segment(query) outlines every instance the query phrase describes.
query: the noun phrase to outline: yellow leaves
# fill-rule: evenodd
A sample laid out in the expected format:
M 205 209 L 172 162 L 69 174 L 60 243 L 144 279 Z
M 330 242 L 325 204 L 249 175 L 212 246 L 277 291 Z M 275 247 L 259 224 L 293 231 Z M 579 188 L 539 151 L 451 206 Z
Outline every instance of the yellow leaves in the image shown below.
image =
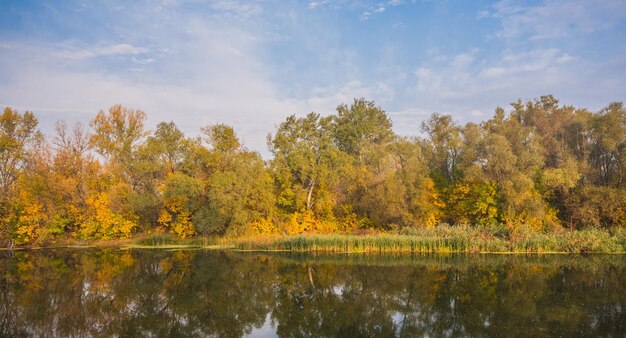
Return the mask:
M 433 227 L 440 223 L 443 214 L 442 210 L 447 206 L 445 202 L 435 188 L 434 183 L 431 179 L 426 179 L 421 181 L 422 189 L 420 194 L 416 197 L 415 204 L 417 208 L 415 216 L 417 218 L 417 222 L 428 227 Z
M 292 216 L 289 222 L 285 225 L 284 230 L 288 235 L 291 235 L 303 233 L 306 229 L 306 225 L 301 222 L 300 218 L 301 218 L 300 214 L 296 211 Z
M 177 216 L 176 222 L 170 224 L 171 227 L 174 233 L 178 235 L 179 237 L 184 238 L 190 237 L 194 235 L 195 231 L 192 222 L 190 221 L 190 217 L 189 213 L 185 212 L 180 212 Z
M 90 215 L 89 220 L 82 224 L 79 232 L 81 237 L 92 238 L 101 238 L 105 239 L 119 237 L 130 237 L 133 231 L 136 227 L 135 223 L 121 215 L 112 211 L 110 205 L 110 196 L 106 191 L 89 197 L 86 202 Z
M 317 228 L 318 228 L 318 222 L 312 211 L 308 210 L 302 213 L 301 213 L 297 220 L 299 223 L 300 228 L 304 231 L 311 231 Z
M 433 201 L 433 205 L 438 208 L 445 208 L 446 206 L 446 205 L 445 201 L 441 200 L 439 194 L 435 193 L 433 193 L 432 192 L 431 197 Z
M 202 188 L 202 184 L 199 180 L 181 173 L 170 173 L 167 177 L 164 183 L 160 188 L 163 195 L 163 202 L 165 208 L 160 211 L 158 222 L 173 233 L 182 238 L 186 238 L 195 235 L 195 227 L 191 220 L 192 212 L 189 206 L 189 202 L 200 195 Z
M 439 223 L 439 216 L 440 216 L 438 212 L 430 212 L 425 214 L 423 218 L 423 223 L 428 227 L 433 227 Z
M 242 236 L 246 237 L 255 236 L 274 235 L 279 233 L 279 227 L 271 220 L 267 218 L 262 218 L 257 220 L 256 220 L 245 226 Z
M 171 223 L 173 219 L 173 217 L 171 213 L 170 213 L 166 210 L 161 210 L 161 212 L 158 221 L 160 224 L 167 225 Z
M 326 234 L 354 230 L 361 224 L 356 215 L 337 221 L 333 219 L 331 220 L 322 220 L 316 217 L 311 209 L 303 212 L 297 212 L 293 213 L 289 221 L 283 227 L 283 232 L 288 235 L 292 235 L 306 233 Z
M 166 210 L 162 210 L 159 217 L 158 222 L 167 228 L 169 228 L 171 232 L 182 238 L 192 237 L 195 233 L 195 229 L 191 221 L 191 217 L 190 213 L 180 210 L 179 212 L 179 208 L 175 203 L 171 205 L 167 205 L 170 211 Z
M 28 204 L 23 208 L 22 212 L 18 218 L 18 226 L 16 231 L 18 244 L 25 244 L 30 242 L 37 238 L 42 229 L 41 228 L 42 223 L 46 220 L 46 215 L 42 211 L 42 206 L 38 204 L 34 203 L 32 204 Z
M 20 212 L 17 215 L 16 242 L 18 244 L 25 244 L 37 241 L 45 240 L 50 229 L 46 226 L 48 222 L 48 215 L 45 211 L 43 205 L 39 203 L 26 191 L 22 190 L 20 193 L 20 203 L 22 207 Z
M 348 233 L 356 230 L 364 224 L 368 222 L 368 218 L 360 219 L 354 212 L 350 212 L 349 214 L 339 220 L 338 225 L 338 231 L 344 232 Z

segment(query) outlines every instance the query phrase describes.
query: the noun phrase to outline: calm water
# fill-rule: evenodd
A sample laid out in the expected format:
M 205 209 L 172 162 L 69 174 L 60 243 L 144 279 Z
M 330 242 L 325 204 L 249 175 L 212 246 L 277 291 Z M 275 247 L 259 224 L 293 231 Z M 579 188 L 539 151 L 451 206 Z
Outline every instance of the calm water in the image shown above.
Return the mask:
M 217 336 L 221 337 L 388 336 L 460 337 L 464 336 L 531 337 L 626 336 L 626 256 L 467 256 L 345 256 L 338 255 L 316 256 L 276 255 L 252 253 L 189 251 L 124 251 L 108 249 L 104 250 L 64 250 L 0 252 L 0 336 Z

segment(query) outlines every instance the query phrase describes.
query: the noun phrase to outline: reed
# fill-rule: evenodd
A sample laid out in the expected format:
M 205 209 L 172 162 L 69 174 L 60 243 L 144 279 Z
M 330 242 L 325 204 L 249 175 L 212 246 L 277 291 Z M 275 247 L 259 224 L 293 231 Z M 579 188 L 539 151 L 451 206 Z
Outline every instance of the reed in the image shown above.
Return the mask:
M 481 252 L 506 253 L 585 253 L 589 252 L 618 253 L 626 252 L 625 232 L 621 231 L 612 234 L 607 231 L 597 229 L 557 233 L 541 233 L 518 231 L 503 235 L 488 229 L 442 226 L 442 229 L 426 229 L 408 234 L 338 235 L 302 235 L 266 238 L 241 238 L 234 241 L 235 248 L 243 250 L 344 253 L 403 253 L 477 253 Z
M 472 242 L 468 238 L 460 237 L 423 237 L 404 235 L 368 235 L 364 236 L 350 235 L 299 235 L 297 236 L 283 237 L 268 241 L 242 240 L 237 241 L 236 247 L 242 250 L 257 250 L 303 252 L 343 252 L 347 253 L 366 252 L 370 253 L 409 252 L 423 253 L 442 252 L 475 252 L 478 247 L 472 246 Z
M 162 233 L 158 233 L 156 234 L 152 234 L 146 237 L 138 238 L 135 242 L 135 244 L 146 246 L 156 246 L 175 245 L 180 243 L 180 239 L 171 235 Z

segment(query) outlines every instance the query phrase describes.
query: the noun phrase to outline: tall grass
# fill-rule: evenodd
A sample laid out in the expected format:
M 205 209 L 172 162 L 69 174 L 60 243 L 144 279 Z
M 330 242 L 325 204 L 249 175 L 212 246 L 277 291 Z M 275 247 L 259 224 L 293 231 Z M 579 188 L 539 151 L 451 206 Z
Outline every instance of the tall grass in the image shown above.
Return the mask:
M 356 252 L 379 253 L 401 252 L 422 253 L 466 253 L 489 252 L 535 253 L 561 252 L 570 253 L 603 252 L 607 253 L 626 252 L 625 231 L 619 231 L 613 234 L 603 230 L 590 230 L 556 233 L 537 233 L 523 229 L 510 232 L 494 229 L 470 227 L 453 227 L 445 225 L 428 229 L 416 229 L 395 234 L 355 235 L 301 235 L 285 237 L 254 239 L 238 239 L 235 245 L 239 250 L 257 250 L 274 251 L 347 253 Z
M 174 245 L 196 247 L 205 247 L 215 245 L 222 245 L 226 243 L 224 240 L 213 237 L 199 237 L 186 239 L 182 239 L 172 235 L 163 233 L 158 233 L 139 238 L 134 241 L 134 244 L 141 246 L 148 246 L 152 247 L 165 246 L 170 246 Z
M 139 238 L 134 242 L 139 245 L 150 246 L 155 246 L 174 245 L 179 244 L 180 240 L 179 238 L 172 236 L 168 234 L 160 233 L 156 233 L 158 234 L 153 234 L 143 238 Z
M 182 239 L 166 234 L 154 234 L 135 240 L 136 245 L 157 247 L 161 246 L 218 247 L 226 247 L 233 244 L 236 249 L 245 250 L 341 253 L 479 253 L 548 253 L 552 252 L 571 253 L 626 253 L 626 229 L 616 229 L 610 232 L 602 229 L 594 229 L 545 233 L 538 233 L 527 227 L 522 226 L 512 230 L 503 226 L 493 226 L 481 227 L 441 225 L 433 228 L 405 228 L 392 233 L 372 233 L 364 235 L 349 234 L 339 235 L 306 235 L 245 238 L 234 239 L 226 238 L 200 237 L 189 239 Z
M 477 244 L 464 237 L 449 237 L 445 238 L 429 237 L 422 237 L 403 235 L 368 235 L 364 236 L 348 235 L 301 235 L 297 236 L 285 237 L 269 241 L 239 240 L 236 246 L 243 250 L 280 250 L 296 252 L 377 252 L 383 253 L 388 252 L 419 252 L 423 253 L 438 252 L 474 252 L 478 250 Z M 489 247 L 498 248 L 498 243 L 494 243 Z M 487 247 L 488 242 L 481 245 Z

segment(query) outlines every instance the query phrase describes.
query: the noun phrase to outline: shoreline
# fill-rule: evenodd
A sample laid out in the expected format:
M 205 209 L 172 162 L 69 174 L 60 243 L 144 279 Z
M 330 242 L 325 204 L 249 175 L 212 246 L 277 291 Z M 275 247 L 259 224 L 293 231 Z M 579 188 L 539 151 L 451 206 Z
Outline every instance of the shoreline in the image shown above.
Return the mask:
M 504 238 L 492 236 L 479 236 L 467 233 L 458 233 L 436 236 L 432 234 L 412 235 L 390 234 L 386 233 L 365 235 L 343 234 L 324 235 L 306 234 L 287 236 L 265 236 L 230 238 L 200 238 L 182 239 L 162 234 L 123 239 L 99 241 L 70 241 L 45 245 L 23 246 L 10 248 L 2 247 L 0 251 L 10 251 L 60 249 L 89 249 L 116 248 L 122 250 L 222 250 L 245 252 L 329 253 L 334 254 L 417 254 L 432 253 L 521 255 L 536 254 L 556 255 L 569 254 L 608 254 L 621 255 L 626 254 L 626 236 L 621 232 L 611 235 L 602 231 L 595 233 L 595 237 L 587 233 L 575 231 L 562 234 L 535 234 L 531 236 L 519 238 Z

